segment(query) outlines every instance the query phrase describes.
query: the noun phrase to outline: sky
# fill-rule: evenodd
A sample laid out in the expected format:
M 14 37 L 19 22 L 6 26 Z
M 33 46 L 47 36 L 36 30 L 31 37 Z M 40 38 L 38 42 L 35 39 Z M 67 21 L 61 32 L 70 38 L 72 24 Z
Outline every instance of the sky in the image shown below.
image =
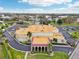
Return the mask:
M 79 0 L 0 0 L 0 12 L 9 12 L 12 13 L 10 12 L 17 13 L 79 13 Z

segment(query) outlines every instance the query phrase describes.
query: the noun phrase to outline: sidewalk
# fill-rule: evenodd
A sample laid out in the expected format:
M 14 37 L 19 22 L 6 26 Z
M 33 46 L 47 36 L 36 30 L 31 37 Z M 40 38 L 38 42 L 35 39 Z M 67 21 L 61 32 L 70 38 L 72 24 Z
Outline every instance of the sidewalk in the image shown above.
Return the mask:
M 25 57 L 24 59 L 27 59 L 28 52 L 26 52 Z

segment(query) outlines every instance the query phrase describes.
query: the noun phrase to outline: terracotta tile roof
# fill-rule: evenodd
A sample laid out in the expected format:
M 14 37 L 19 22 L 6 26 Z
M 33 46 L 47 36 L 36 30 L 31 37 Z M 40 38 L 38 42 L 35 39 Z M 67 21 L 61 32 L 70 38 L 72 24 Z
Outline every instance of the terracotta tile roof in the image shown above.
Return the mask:
M 48 37 L 33 37 L 32 42 L 33 46 L 35 44 L 39 45 L 37 44 L 49 44 L 49 40 Z
M 31 32 L 56 32 L 58 29 L 55 27 L 47 25 L 33 25 L 31 26 L 27 27 L 29 28 L 21 28 L 18 30 L 16 30 L 16 34 L 25 34 L 30 31 Z

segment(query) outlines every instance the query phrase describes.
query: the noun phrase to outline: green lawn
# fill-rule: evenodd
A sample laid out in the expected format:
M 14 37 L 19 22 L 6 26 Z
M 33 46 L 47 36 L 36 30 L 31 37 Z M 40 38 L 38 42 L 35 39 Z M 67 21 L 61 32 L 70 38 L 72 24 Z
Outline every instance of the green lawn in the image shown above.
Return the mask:
M 2 45 L 0 45 L 0 59 L 4 59 L 3 56 L 4 58 L 3 54 L 3 50 L 2 52 L 3 48 L 2 50 Z
M 13 49 L 9 48 L 10 53 L 11 57 L 11 59 L 24 59 L 25 55 L 25 53 L 23 52 L 17 51 Z
M 79 26 L 79 23 L 69 23 L 71 24 L 64 23 L 60 25 L 56 23 L 50 22 L 49 24 L 56 26 Z
M 18 51 L 12 48 L 8 45 L 9 44 L 4 42 L 3 49 L 2 53 L 3 51 L 3 59 L 24 59 L 25 55 L 25 52 Z
M 14 20 L 8 20 L 3 22 L 7 23 L 13 23 L 17 21 Z
M 11 59 L 9 57 L 8 50 L 5 45 L 2 46 L 3 58 L 6 59 Z
M 69 34 L 75 39 L 78 40 L 79 38 L 79 32 L 73 32 Z
M 62 52 L 55 52 L 53 56 L 49 56 L 48 54 L 42 53 L 32 54 L 28 54 L 28 55 L 27 59 L 68 59 L 68 55 L 66 53 Z
M 67 24 L 65 23 L 60 26 L 79 26 L 79 23 L 75 23 Z
M 64 23 L 60 25 L 56 24 L 53 25 L 58 26 L 60 27 L 61 25 L 61 27 L 66 26 L 79 26 L 79 23 L 74 23 L 68 24 Z

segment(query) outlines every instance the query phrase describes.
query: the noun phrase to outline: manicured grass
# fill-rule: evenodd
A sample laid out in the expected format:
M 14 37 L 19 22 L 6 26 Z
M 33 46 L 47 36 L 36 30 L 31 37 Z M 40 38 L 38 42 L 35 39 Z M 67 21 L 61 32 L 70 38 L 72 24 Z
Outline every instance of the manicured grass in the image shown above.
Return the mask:
M 51 58 L 54 59 L 68 59 L 68 55 L 66 53 L 62 52 L 55 52 L 55 55 Z
M 1 46 L 0 44 L 0 59 L 4 59 L 3 56 L 4 58 L 3 53 L 2 44 Z
M 29 53 L 27 59 L 68 59 L 68 55 L 66 53 L 62 52 L 55 52 L 53 56 L 49 56 L 48 54 L 42 53 L 30 54 Z
M 9 50 L 11 54 L 12 58 L 13 59 L 24 59 L 25 55 L 25 53 L 23 52 L 17 51 L 13 49 L 10 48 Z
M 60 26 L 79 26 L 79 23 L 75 23 L 67 24 L 65 23 Z
M 75 39 L 78 40 L 79 38 L 79 32 L 73 32 L 69 34 Z
M 8 20 L 3 22 L 7 23 L 13 23 L 17 21 L 14 20 Z
M 56 23 L 50 22 L 52 23 L 48 23 L 55 26 L 79 26 L 79 23 L 69 23 L 71 24 L 64 23 L 60 25 Z
M 3 51 L 2 49 L 3 53 L 3 58 L 5 59 L 9 59 L 8 51 L 4 45 L 2 47 Z
M 18 51 L 12 48 L 8 45 L 9 44 L 4 42 L 3 51 L 4 59 L 24 59 L 25 55 L 25 52 Z

